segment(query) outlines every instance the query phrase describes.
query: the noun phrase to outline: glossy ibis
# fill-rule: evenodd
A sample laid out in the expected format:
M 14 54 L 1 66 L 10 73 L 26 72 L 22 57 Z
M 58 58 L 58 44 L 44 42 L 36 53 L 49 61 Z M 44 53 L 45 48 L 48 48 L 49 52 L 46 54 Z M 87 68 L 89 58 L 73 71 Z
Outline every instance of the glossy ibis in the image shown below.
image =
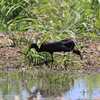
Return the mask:
M 53 53 L 56 52 L 72 52 L 80 56 L 81 60 L 82 58 L 81 52 L 77 49 L 75 49 L 75 44 L 74 40 L 70 39 L 64 39 L 66 40 L 56 41 L 44 43 L 41 44 L 40 48 L 38 47 L 36 43 L 32 43 L 29 48 L 30 51 L 31 48 L 35 48 L 37 52 L 44 52 L 42 51 L 49 52 L 51 54 L 52 58 L 52 63 L 53 61 Z

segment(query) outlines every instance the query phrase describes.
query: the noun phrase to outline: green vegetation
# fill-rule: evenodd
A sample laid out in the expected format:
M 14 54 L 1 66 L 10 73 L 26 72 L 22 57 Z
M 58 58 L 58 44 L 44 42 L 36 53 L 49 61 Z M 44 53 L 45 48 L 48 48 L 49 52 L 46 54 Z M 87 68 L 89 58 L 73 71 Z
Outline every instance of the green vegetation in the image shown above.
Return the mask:
M 27 88 L 31 89 L 33 85 L 44 91 L 42 92 L 46 95 L 53 96 L 62 95 L 65 91 L 69 91 L 74 85 L 74 80 L 77 76 L 72 73 L 79 73 L 79 77 L 83 73 L 100 72 L 99 67 L 100 69 L 100 56 L 99 58 L 100 49 L 100 0 L 0 0 L 0 79 L 0 93 L 3 93 L 3 95 L 11 94 L 17 92 L 21 92 L 21 88 Z M 72 38 L 77 40 L 76 46 L 79 48 L 83 55 L 83 60 L 73 54 L 69 53 L 64 54 L 62 53 L 54 53 L 54 61 L 47 64 L 44 64 L 47 55 L 47 61 L 51 61 L 51 54 L 44 52 L 36 52 L 34 48 L 29 51 L 30 42 L 36 41 L 39 48 L 43 42 L 55 40 L 61 40 L 66 38 Z M 92 93 L 96 85 L 100 84 L 100 75 L 93 75 L 85 79 L 88 89 Z M 14 44 L 14 47 L 9 47 L 10 44 Z M 27 83 L 25 87 L 24 86 L 24 81 Z M 7 35 L 2 36 L 1 37 L 1 33 Z M 79 88 L 82 84 L 78 84 Z M 7 96 L 7 100 L 11 100 Z M 85 85 L 82 83 L 83 87 Z M 85 93 L 83 89 L 84 95 Z
M 54 33 L 78 33 L 90 31 L 88 32 L 94 32 L 98 33 L 99 30 L 100 32 L 100 1 L 98 0 L 58 0 L 18 0 L 1 0 L 0 3 L 0 31 L 8 32 L 9 31 L 26 31 L 30 29 L 34 29 L 33 30 L 38 32 L 49 33 L 53 34 Z
M 66 38 L 79 38 L 81 41 L 84 38 L 96 40 L 98 39 L 99 41 L 100 37 L 99 35 L 100 33 L 100 0 L 1 0 L 0 3 L 0 31 L 3 32 L 9 33 L 10 37 L 16 45 L 17 46 L 21 48 L 22 52 L 24 52 L 25 55 L 26 53 L 29 45 L 33 40 L 33 38 L 37 40 L 38 46 L 39 46 L 44 42 L 50 40 L 60 40 Z M 45 60 L 45 56 L 48 55 L 49 57 L 49 54 L 40 53 L 39 55 L 36 51 L 32 51 L 32 49 L 25 57 L 26 61 L 28 60 L 29 63 L 38 62 Z M 65 57 L 61 56 L 60 58 L 56 57 L 58 55 L 55 55 L 55 58 L 58 58 L 54 61 L 59 65 L 59 64 L 67 66 L 71 64 L 73 65 L 74 64 L 72 60 L 71 60 L 73 58 L 75 61 L 75 59 L 72 54 L 71 56 L 73 57 L 71 58 L 70 61 L 68 56 Z M 25 32 L 28 33 L 32 32 L 30 33 L 37 35 L 38 33 L 42 33 L 39 38 L 34 38 L 35 36 L 32 37 L 31 34 L 27 36 L 24 35 L 26 34 L 20 34 Z M 78 48 L 80 48 L 81 50 L 81 48 L 84 44 L 80 42 L 79 41 Z M 80 62 L 79 64 L 78 62 L 76 66 L 81 66 Z M 48 59 L 50 60 L 50 56 Z M 67 60 L 67 64 L 66 62 Z

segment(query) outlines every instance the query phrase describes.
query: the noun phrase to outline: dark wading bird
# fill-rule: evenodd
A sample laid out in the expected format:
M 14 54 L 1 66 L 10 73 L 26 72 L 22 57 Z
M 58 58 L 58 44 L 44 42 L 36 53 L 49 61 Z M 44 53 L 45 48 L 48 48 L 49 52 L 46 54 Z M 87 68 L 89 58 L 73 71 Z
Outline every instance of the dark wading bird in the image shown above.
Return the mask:
M 75 53 L 75 54 L 80 56 L 80 59 L 82 59 L 82 57 L 81 52 L 77 49 L 75 48 L 75 44 L 74 40 L 70 39 L 64 39 L 66 40 L 56 41 L 44 43 L 41 44 L 40 48 L 38 47 L 36 43 L 32 43 L 29 48 L 30 51 L 31 48 L 35 48 L 37 52 L 49 52 L 50 53 L 52 58 L 52 63 L 53 61 L 53 53 L 56 52 L 71 52 Z

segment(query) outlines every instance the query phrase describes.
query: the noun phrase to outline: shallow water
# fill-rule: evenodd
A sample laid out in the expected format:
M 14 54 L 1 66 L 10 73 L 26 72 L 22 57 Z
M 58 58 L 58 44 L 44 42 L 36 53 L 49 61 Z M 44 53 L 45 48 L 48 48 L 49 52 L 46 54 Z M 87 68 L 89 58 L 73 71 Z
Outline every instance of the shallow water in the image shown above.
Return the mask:
M 45 71 L 44 72 L 36 70 L 37 71 L 31 70 L 27 71 L 19 71 L 7 73 L 7 72 L 0 73 L 0 100 L 100 100 L 100 75 L 99 73 L 93 74 L 94 73 L 82 75 L 78 74 L 66 73 L 64 73 Z

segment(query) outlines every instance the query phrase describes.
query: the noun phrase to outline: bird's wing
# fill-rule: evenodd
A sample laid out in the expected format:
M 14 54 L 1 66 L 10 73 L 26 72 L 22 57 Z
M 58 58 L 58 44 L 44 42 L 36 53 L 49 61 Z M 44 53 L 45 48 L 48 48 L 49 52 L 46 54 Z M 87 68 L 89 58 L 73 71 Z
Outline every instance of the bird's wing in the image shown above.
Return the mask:
M 67 41 L 63 41 L 62 43 L 61 41 L 62 45 L 64 45 L 65 46 L 69 44 L 71 42 Z
M 67 41 L 63 41 L 62 43 L 63 45 L 68 46 L 74 45 L 74 42 L 71 40 Z

